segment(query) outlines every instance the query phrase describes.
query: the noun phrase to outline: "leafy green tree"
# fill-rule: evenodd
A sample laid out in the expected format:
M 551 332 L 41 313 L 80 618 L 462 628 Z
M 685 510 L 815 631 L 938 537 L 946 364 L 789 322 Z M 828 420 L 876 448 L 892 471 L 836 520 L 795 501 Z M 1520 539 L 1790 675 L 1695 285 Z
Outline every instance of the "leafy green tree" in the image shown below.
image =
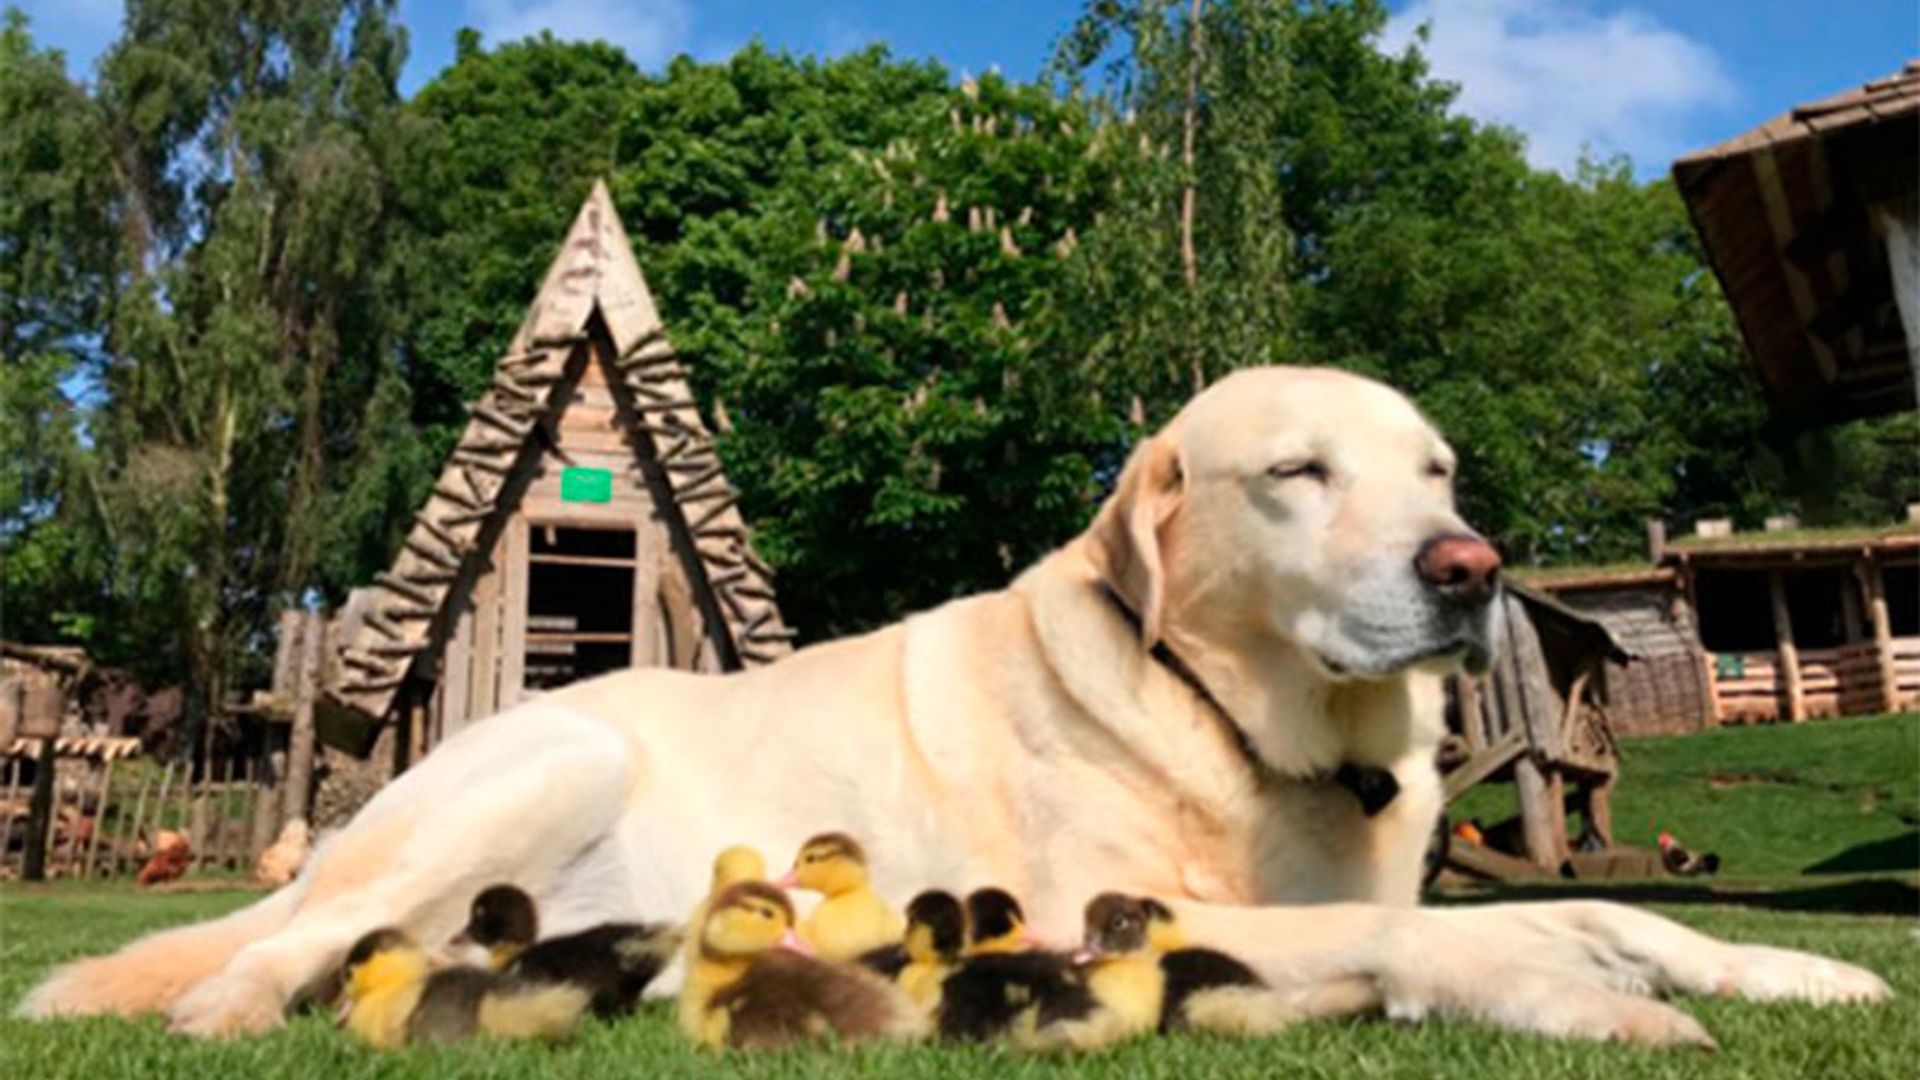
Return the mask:
M 383 246 L 392 199 L 385 159 L 399 120 L 394 81 L 405 45 L 386 2 L 311 2 L 285 6 L 145 0 L 129 5 L 122 36 L 101 60 L 94 97 L 98 138 L 87 145 L 111 179 L 112 303 L 96 312 L 98 402 L 85 417 L 93 464 L 87 488 L 92 531 L 103 554 L 88 644 L 107 660 L 131 659 L 186 674 L 198 716 L 224 697 L 236 661 L 255 656 L 269 610 L 319 585 L 319 552 L 357 503 L 340 499 L 350 486 L 337 466 L 354 455 L 358 430 L 378 387 L 391 382 Z
M 88 460 L 79 411 L 65 388 L 83 388 L 96 371 L 99 329 L 113 294 L 114 223 L 111 211 L 109 172 L 97 110 L 82 88 L 69 80 L 61 53 L 34 47 L 24 14 L 9 7 L 0 26 L 0 463 L 0 585 L 8 634 L 48 640 L 65 630 L 82 629 L 97 549 L 89 541 L 84 497 Z
M 782 275 L 763 274 L 749 299 L 748 355 L 723 373 L 721 388 L 734 431 L 722 446 L 731 473 L 755 514 L 762 549 L 783 570 L 782 601 L 792 619 L 817 635 L 848 631 L 967 592 L 993 587 L 1083 524 L 1124 447 L 1122 387 L 1077 350 L 1076 321 L 1062 313 L 1078 242 L 1112 197 L 1113 179 L 1129 158 L 1096 149 L 1085 107 L 990 76 L 946 93 L 899 139 L 834 166 L 774 225 L 782 240 L 764 251 Z

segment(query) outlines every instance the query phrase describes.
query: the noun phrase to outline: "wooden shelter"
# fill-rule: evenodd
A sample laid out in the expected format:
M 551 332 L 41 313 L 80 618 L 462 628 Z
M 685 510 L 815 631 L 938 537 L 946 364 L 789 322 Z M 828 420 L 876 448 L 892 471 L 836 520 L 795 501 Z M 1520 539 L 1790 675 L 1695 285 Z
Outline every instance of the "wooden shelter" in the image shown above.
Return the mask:
M 1690 538 L 1677 542 L 1668 558 L 1685 586 L 1697 619 L 1712 688 L 1714 720 L 1720 724 L 1899 711 L 1920 702 L 1920 525 L 1890 529 L 1804 530 Z
M 1637 658 L 1627 671 L 1609 679 L 1612 720 L 1621 735 L 1668 734 L 1726 724 L 1898 711 L 1920 704 L 1920 523 L 1894 527 L 1734 533 L 1715 521 L 1697 535 L 1663 546 L 1656 562 L 1635 567 L 1571 568 L 1520 574 L 1523 581 L 1604 622 Z
M 1444 790 L 1449 804 L 1479 784 L 1503 780 L 1512 783 L 1518 804 L 1516 841 L 1504 855 L 1495 843 L 1454 845 L 1447 860 L 1455 867 L 1480 876 L 1521 876 L 1575 866 L 1565 824 L 1570 810 L 1583 818 L 1584 855 L 1603 855 L 1613 846 L 1609 796 L 1620 772 L 1617 749 L 1608 721 L 1609 670 L 1633 659 L 1604 623 L 1525 586 L 1511 584 L 1503 590 L 1499 640 L 1492 669 L 1483 677 L 1455 679 L 1450 738 L 1443 750 Z
M 1794 428 L 1913 409 L 1920 372 L 1912 357 L 1920 342 L 1920 127 L 1920 60 L 1896 74 L 1794 109 L 1744 134 L 1677 160 L 1672 173 L 1731 306 L 1776 418 Z
M 510 345 L 390 569 L 352 596 L 332 633 L 322 679 L 328 701 L 367 721 L 404 720 L 409 760 L 466 726 L 541 690 L 614 669 L 647 664 L 713 672 L 766 663 L 789 653 L 791 635 L 777 609 L 769 568 L 756 556 L 712 440 L 604 185 L 596 182 Z
M 1669 565 L 1644 565 L 1580 568 L 1522 574 L 1523 580 L 1606 627 L 1632 656 L 1631 662 L 1609 659 L 1606 663 L 1606 684 L 1613 729 L 1620 735 L 1676 734 L 1701 730 L 1714 722 L 1713 690 L 1709 665 L 1705 663 L 1691 604 L 1677 570 Z

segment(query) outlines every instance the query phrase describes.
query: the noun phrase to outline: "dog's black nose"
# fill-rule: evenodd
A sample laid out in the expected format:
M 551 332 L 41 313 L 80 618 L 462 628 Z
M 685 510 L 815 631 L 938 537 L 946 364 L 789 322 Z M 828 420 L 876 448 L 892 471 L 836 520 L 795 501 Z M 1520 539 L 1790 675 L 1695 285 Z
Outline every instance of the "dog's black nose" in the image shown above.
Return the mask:
M 1469 604 L 1485 603 L 1490 600 L 1497 586 L 1502 561 L 1498 552 L 1486 540 L 1471 534 L 1435 536 L 1422 545 L 1414 559 L 1414 566 L 1421 579 L 1448 600 Z

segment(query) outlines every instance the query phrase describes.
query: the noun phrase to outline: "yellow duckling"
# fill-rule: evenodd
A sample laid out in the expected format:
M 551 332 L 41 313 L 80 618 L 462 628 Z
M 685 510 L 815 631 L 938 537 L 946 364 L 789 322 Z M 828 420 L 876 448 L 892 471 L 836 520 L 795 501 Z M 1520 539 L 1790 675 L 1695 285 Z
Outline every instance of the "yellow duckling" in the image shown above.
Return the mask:
M 1220 950 L 1190 946 L 1170 909 L 1152 898 L 1105 893 L 1091 901 L 1085 911 L 1084 944 L 1088 953 L 1103 958 L 1149 959 L 1158 966 L 1162 982 L 1157 1026 L 1159 1031 L 1200 1030 L 1229 1035 L 1268 1035 L 1301 1020 L 1337 1015 L 1352 1015 L 1378 1006 L 1379 996 L 1371 982 L 1357 977 L 1338 978 L 1307 986 L 1285 996 L 1275 993 L 1249 966 Z
M 872 950 L 901 941 L 905 927 L 904 920 L 870 887 L 866 854 L 854 838 L 838 832 L 817 835 L 803 844 L 789 873 L 776 884 L 784 888 L 798 888 L 820 893 L 824 898 L 800 927 L 800 935 L 824 960 L 853 961 Z
M 715 857 L 711 865 L 709 890 L 689 915 L 684 925 L 688 930 L 681 952 L 683 968 L 690 971 L 699 957 L 699 931 L 715 898 L 731 886 L 745 882 L 766 882 L 767 868 L 763 855 L 752 846 L 736 844 L 723 849 Z M 676 1017 L 683 1030 L 696 1021 L 688 1015 L 690 997 L 683 993 L 676 998 Z
M 1168 987 L 1158 953 L 1150 947 L 1144 917 L 1140 918 L 1139 934 L 1126 937 L 1128 948 L 1122 951 L 1087 951 L 1074 960 L 1084 993 L 1053 1007 L 1026 1014 L 1013 1031 L 1015 1045 L 1027 1050 L 1093 1050 L 1152 1031 L 1160 1024 Z M 1104 909 L 1110 902 L 1128 900 L 1115 894 L 1104 894 L 1089 904 L 1085 916 L 1089 926 L 1111 922 Z
M 557 1039 L 572 1034 L 589 1005 L 591 995 L 574 985 L 532 984 L 480 968 L 460 967 L 433 970 L 426 953 L 402 932 L 391 928 L 374 931 L 357 941 L 347 957 L 339 1023 L 375 1048 L 391 1049 L 408 1043 L 457 1041 L 479 1033 L 511 1039 Z
M 724 849 L 716 856 L 712 865 L 708 898 L 714 897 L 732 885 L 747 881 L 767 881 L 767 868 L 764 858 L 758 850 L 748 845 L 733 845 Z
M 832 963 L 794 950 L 805 947 L 794 931 L 794 911 L 783 892 L 767 883 L 745 882 L 731 886 L 712 901 L 695 937 L 699 949 L 681 992 L 680 1023 L 685 1036 L 706 1047 L 772 1048 L 831 1036 L 844 1041 L 924 1035 L 928 1021 L 904 994 L 880 978 L 858 967 Z

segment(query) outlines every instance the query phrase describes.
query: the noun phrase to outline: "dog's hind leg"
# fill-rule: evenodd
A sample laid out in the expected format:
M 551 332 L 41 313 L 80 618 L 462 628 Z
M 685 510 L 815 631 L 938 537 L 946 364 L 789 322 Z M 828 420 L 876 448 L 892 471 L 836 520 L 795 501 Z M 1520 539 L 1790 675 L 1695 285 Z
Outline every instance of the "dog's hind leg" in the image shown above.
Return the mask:
M 218 1036 L 262 1030 L 279 1024 L 288 1002 L 329 976 L 356 939 L 375 928 L 398 926 L 425 944 L 439 944 L 460 928 L 472 897 L 488 885 L 511 881 L 538 895 L 551 891 L 583 852 L 599 845 L 617 826 L 629 792 L 631 749 L 609 728 L 565 709 L 537 702 L 486 722 L 438 750 L 405 778 L 411 789 L 395 784 L 331 844 L 315 870 L 310 892 L 282 929 L 241 949 L 222 971 L 189 990 L 170 1009 L 173 1030 L 195 1035 Z
M 246 944 L 264 937 L 283 926 L 291 916 L 307 884 L 301 880 L 225 917 L 151 934 L 111 954 L 78 960 L 60 967 L 23 998 L 15 1010 L 18 1016 L 35 1019 L 98 1014 L 134 1015 L 165 1010 L 190 986 L 222 969 Z
M 280 1024 L 286 1005 L 310 986 L 318 985 L 360 934 L 382 926 L 399 926 L 428 942 L 457 930 L 465 906 L 481 887 L 512 880 L 537 893 L 550 885 L 579 853 L 602 840 L 616 826 L 627 796 L 632 751 L 622 738 L 596 721 L 555 705 L 536 701 L 468 729 L 382 791 L 341 833 L 320 847 L 299 879 L 270 898 L 223 919 L 155 934 L 108 956 L 67 965 L 25 997 L 20 1012 L 32 1016 L 166 1010 L 177 1030 L 210 1036 L 261 1030 Z

